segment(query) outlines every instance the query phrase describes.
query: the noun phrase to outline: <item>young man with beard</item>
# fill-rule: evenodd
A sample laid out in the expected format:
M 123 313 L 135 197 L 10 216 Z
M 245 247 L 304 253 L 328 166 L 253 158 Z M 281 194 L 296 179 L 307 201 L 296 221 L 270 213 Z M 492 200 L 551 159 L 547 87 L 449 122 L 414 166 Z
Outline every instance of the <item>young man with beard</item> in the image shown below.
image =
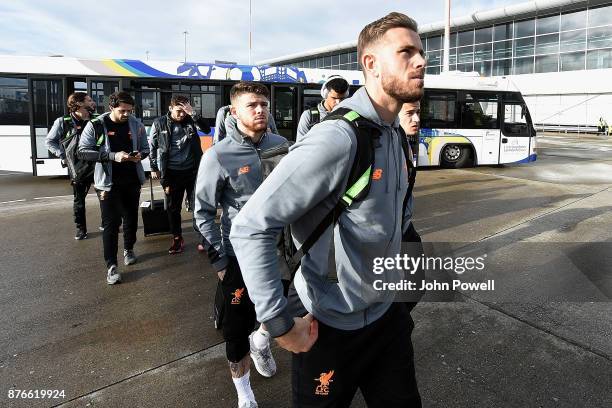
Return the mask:
M 290 222 L 294 240 L 299 248 L 323 218 L 334 208 L 345 193 L 357 146 L 356 133 L 352 124 L 340 119 L 323 121 L 308 132 L 292 149 L 244 206 L 234 221 L 230 237 L 259 320 L 283 348 L 293 352 L 292 371 L 293 404 L 297 407 L 348 407 L 359 387 L 369 407 L 421 407 L 415 375 L 411 333 L 414 326 L 409 312 L 414 303 L 394 303 L 395 293 L 391 291 L 375 293 L 371 284 L 374 278 L 385 281 L 401 275 L 402 271 L 395 267 L 387 269 L 382 275 L 373 275 L 372 257 L 393 258 L 399 255 L 409 223 L 410 204 L 403 210 L 408 187 L 408 169 L 400 138 L 398 113 L 404 103 L 420 100 L 423 94 L 424 53 L 415 21 L 405 15 L 394 12 L 366 26 L 360 33 L 357 46 L 359 61 L 365 76 L 365 86 L 335 108 L 348 108 L 375 127 L 380 135 L 374 143 L 374 163 L 368 195 L 354 205 L 348 206 L 322 234 L 302 259 L 289 294 L 289 301 L 284 296 L 279 270 L 273 260 L 276 254 L 275 237 L 279 230 Z
M 94 185 L 99 199 L 104 230 L 103 237 L 104 257 L 107 269 L 107 284 L 112 285 L 121 281 L 117 265 L 118 237 L 119 227 L 123 222 L 124 258 L 124 265 L 134 264 L 137 260 L 133 250 L 138 224 L 138 211 L 141 186 L 145 180 L 145 176 L 141 161 L 149 155 L 149 147 L 145 127 L 141 122 L 132 116 L 135 101 L 127 92 L 115 92 L 108 97 L 110 111 L 89 122 L 83 131 L 78 150 L 80 157 L 85 160 L 96 161 L 94 176 Z
M 173 238 L 168 253 L 175 254 L 183 252 L 184 242 L 182 235 L 181 218 L 182 203 L 186 192 L 189 203 L 193 202 L 193 195 L 196 177 L 202 153 L 198 129 L 206 133 L 211 131 L 205 119 L 195 113 L 190 103 L 189 98 L 183 95 L 178 95 L 171 98 L 168 114 L 158 118 L 153 122 L 149 136 L 151 173 L 153 179 L 160 179 L 161 184 L 168 199 L 168 215 L 170 228 Z M 203 248 L 205 243 L 201 239 L 197 249 Z
M 338 75 L 332 75 L 322 84 L 321 91 L 321 95 L 323 99 L 316 107 L 306 110 L 302 114 L 298 123 L 297 134 L 296 141 L 300 141 L 303 136 L 316 124 L 323 120 L 337 105 L 349 96 L 349 85 L 345 78 Z
M 250 383 L 250 361 L 252 357 L 258 373 L 269 378 L 276 373 L 276 365 L 271 353 L 268 333 L 261 327 L 251 334 L 256 322 L 255 311 L 242 277 L 241 266 L 236 259 L 229 238 L 232 221 L 263 180 L 264 174 L 262 159 L 266 152 L 277 149 L 287 144 L 287 140 L 281 136 L 267 132 L 269 109 L 269 92 L 264 85 L 251 82 L 241 82 L 234 85 L 230 91 L 232 116 L 236 119 L 236 128 L 228 132 L 227 137 L 207 150 L 201 161 L 197 179 L 194 215 L 200 232 L 210 244 L 209 255 L 211 263 L 221 281 L 224 298 L 223 336 L 226 341 L 226 355 L 229 362 L 230 372 L 238 394 L 238 406 L 244 408 L 257 407 Z M 222 207 L 221 228 L 215 222 L 218 206 Z
M 57 118 L 54 122 L 52 127 L 46 138 L 45 142 L 49 151 L 62 160 L 62 166 L 66 167 L 65 161 L 67 160 L 63 145 L 62 143 L 66 138 L 81 134 L 85 126 L 93 116 L 96 108 L 96 104 L 89 95 L 83 92 L 75 92 L 70 95 L 67 100 L 67 104 L 69 115 Z M 76 180 L 75 175 L 70 174 L 74 197 L 73 206 L 74 221 L 76 225 L 76 229 L 75 240 L 82 240 L 88 237 L 87 230 L 85 200 L 93 181 L 93 174 L 89 177 L 83 180 Z
M 225 138 L 227 134 L 236 130 L 237 119 L 230 113 L 231 105 L 227 105 L 220 108 L 219 109 L 216 116 L 215 127 L 215 131 L 213 140 L 213 144 L 216 144 Z M 268 114 L 268 126 L 267 130 L 269 133 L 278 134 L 278 131 L 273 116 L 270 111 Z

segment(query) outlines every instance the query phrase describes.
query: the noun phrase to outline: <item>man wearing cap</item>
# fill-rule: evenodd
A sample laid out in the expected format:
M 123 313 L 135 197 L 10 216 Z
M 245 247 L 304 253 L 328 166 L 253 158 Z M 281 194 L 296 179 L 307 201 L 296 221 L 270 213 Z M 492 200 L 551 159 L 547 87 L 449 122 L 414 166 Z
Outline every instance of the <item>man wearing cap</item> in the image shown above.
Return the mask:
M 336 105 L 349 96 L 349 85 L 346 79 L 338 75 L 332 75 L 324 82 L 321 88 L 321 95 L 323 99 L 317 106 L 304 111 L 301 116 L 298 125 L 296 141 L 299 141 L 314 125 L 318 123 L 326 117 L 328 113 L 332 111 Z

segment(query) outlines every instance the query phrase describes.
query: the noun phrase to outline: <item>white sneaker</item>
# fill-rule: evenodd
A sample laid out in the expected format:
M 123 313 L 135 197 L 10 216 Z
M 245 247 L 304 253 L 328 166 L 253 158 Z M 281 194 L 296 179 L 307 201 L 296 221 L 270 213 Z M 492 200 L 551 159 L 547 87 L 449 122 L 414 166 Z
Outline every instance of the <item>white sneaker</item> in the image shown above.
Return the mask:
M 256 370 L 263 376 L 268 378 L 273 376 L 276 372 L 277 367 L 271 351 L 269 342 L 263 349 L 259 349 L 254 345 L 253 340 L 253 335 L 257 332 L 253 332 L 249 337 L 250 351 L 250 356 L 254 363 Z
M 108 269 L 107 276 L 107 284 L 112 285 L 121 282 L 121 276 L 119 272 L 118 271 L 117 265 L 110 265 L 112 266 Z
M 137 259 L 135 255 L 133 250 L 126 250 L 128 249 L 124 250 L 124 263 L 126 266 L 129 265 L 135 264 L 137 261 Z
M 258 408 L 258 404 L 254 401 L 246 400 L 239 404 L 238 408 Z

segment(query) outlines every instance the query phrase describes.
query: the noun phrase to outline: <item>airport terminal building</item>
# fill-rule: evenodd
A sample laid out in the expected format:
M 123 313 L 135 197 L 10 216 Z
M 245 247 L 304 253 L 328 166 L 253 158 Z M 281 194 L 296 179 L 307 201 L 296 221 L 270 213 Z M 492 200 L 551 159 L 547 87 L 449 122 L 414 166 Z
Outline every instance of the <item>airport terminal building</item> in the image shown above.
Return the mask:
M 612 1 L 542 0 L 537 0 L 496 9 L 481 11 L 459 18 L 451 18 L 450 57 L 450 69 L 465 72 L 475 71 L 486 77 L 504 76 L 513 81 L 523 94 L 537 128 L 559 127 L 570 131 L 597 126 L 600 116 L 612 123 Z M 294 66 L 300 68 L 327 68 L 345 70 L 359 70 L 355 41 L 257 62 L 261 64 Z M 437 75 L 441 73 L 444 26 L 441 22 L 420 25 L 420 33 L 427 57 L 427 75 Z

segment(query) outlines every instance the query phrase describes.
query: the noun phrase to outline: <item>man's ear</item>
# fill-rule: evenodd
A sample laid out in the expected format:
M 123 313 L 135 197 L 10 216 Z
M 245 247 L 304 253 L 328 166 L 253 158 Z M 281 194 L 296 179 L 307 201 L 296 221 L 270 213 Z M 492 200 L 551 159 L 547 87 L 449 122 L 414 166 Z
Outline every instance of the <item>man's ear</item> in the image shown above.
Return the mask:
M 367 73 L 373 77 L 379 77 L 379 66 L 376 55 L 370 50 L 369 50 L 363 54 L 361 58 L 361 62 L 364 69 Z
M 237 120 L 237 116 L 236 109 L 234 106 L 230 106 L 230 114 L 236 118 Z

